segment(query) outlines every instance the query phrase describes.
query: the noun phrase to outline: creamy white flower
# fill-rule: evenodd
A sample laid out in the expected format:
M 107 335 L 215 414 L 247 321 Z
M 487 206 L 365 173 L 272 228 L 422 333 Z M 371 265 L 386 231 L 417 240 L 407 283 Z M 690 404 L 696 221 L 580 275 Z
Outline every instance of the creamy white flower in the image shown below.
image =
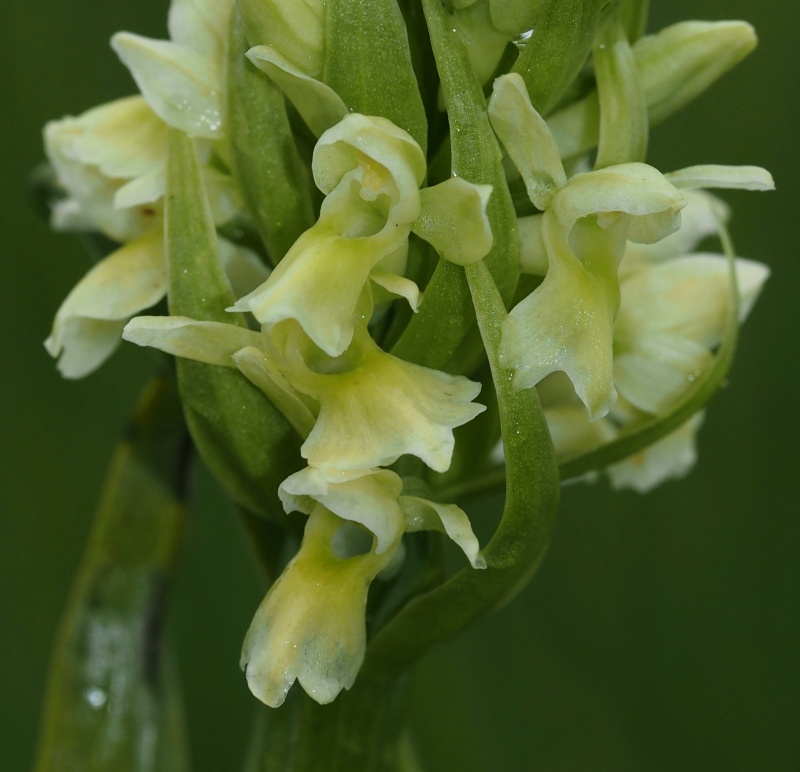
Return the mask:
M 731 281 L 729 260 L 725 256 L 690 251 L 704 238 L 714 232 L 729 213 L 723 203 L 703 191 L 690 191 L 681 230 L 659 243 L 647 246 L 628 244 L 620 269 L 621 307 L 614 325 L 613 381 L 621 397 L 605 419 L 591 422 L 566 378 L 557 372 L 539 383 L 539 391 L 558 456 L 569 457 L 600 447 L 630 428 L 667 413 L 712 363 L 714 349 L 720 344 L 731 313 Z M 628 487 L 644 492 L 668 479 L 683 476 L 695 461 L 694 438 L 703 418 L 698 413 L 675 432 L 607 470 L 615 487 Z M 739 300 L 739 323 L 746 319 L 770 271 L 763 264 L 737 257 L 734 264 Z
M 300 451 L 312 466 L 344 470 L 363 469 L 391 464 L 404 454 L 416 455 L 434 470 L 444 471 L 449 467 L 454 445 L 453 429 L 471 420 L 486 408 L 472 402 L 481 386 L 462 376 L 454 376 L 407 362 L 382 351 L 373 341 L 362 323 L 356 326 L 353 343 L 342 357 L 331 358 L 315 347 L 295 325 L 287 324 L 275 330 L 275 344 L 281 360 L 280 367 L 295 390 L 312 398 L 319 405 L 317 422 Z
M 160 229 L 156 229 L 124 245 L 94 266 L 76 285 L 58 309 L 50 335 L 44 343 L 51 356 L 59 358 L 58 368 L 65 378 L 81 378 L 97 369 L 116 349 L 121 341 L 123 330 L 130 319 L 161 301 L 166 296 L 167 284 L 163 239 Z M 230 279 L 243 288 L 263 278 L 264 271 L 256 254 L 220 238 L 220 260 Z M 147 341 L 137 340 L 140 345 L 156 345 L 155 338 Z
M 225 43 L 233 0 L 172 0 L 168 20 L 169 41 L 156 40 L 125 32 L 115 33 L 110 44 L 131 73 L 144 97 L 157 115 L 168 124 L 193 136 L 220 140 L 224 135 L 222 97 L 223 92 Z
M 369 586 L 382 569 L 390 564 L 399 546 L 399 539 L 379 554 L 374 547 L 362 550 L 350 523 L 336 516 L 320 504 L 311 510 L 300 550 L 270 589 L 256 613 L 244 640 L 240 663 L 245 672 L 249 688 L 258 699 L 274 708 L 283 703 L 292 684 L 297 680 L 312 699 L 321 704 L 332 702 L 342 690 L 352 686 L 363 661 L 366 644 L 365 611 Z
M 98 230 L 115 241 L 124 242 L 137 238 L 157 225 L 160 219 L 160 206 L 156 205 L 163 192 L 163 171 L 166 158 L 167 127 L 153 112 L 140 96 L 122 99 L 94 108 L 77 117 L 69 117 L 46 124 L 44 131 L 45 151 L 68 198 L 57 203 L 53 211 L 53 223 L 56 228 L 67 230 Z

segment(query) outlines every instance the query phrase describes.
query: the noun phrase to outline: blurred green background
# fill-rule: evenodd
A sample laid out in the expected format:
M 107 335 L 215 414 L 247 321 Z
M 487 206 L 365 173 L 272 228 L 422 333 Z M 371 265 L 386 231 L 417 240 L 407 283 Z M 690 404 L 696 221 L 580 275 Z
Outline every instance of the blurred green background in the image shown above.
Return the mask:
M 800 770 L 800 685 L 798 444 L 797 396 L 800 314 L 797 250 L 800 108 L 796 45 L 800 4 L 786 1 L 653 0 L 650 30 L 683 18 L 745 18 L 757 26 L 761 47 L 701 100 L 652 134 L 651 162 L 665 170 L 702 162 L 761 164 L 774 172 L 778 193 L 725 195 L 735 208 L 733 232 L 739 254 L 767 261 L 774 273 L 745 330 L 730 382 L 710 411 L 700 438 L 700 464 L 686 480 L 665 485 L 650 496 L 612 493 L 605 485 L 566 488 L 560 520 L 548 557 L 534 583 L 503 611 L 426 659 L 414 678 L 415 734 L 427 772 L 562 770 Z M 133 92 L 133 83 L 106 44 L 114 30 L 164 36 L 167 0 L 96 3 L 77 0 L 30 0 L 3 4 L 0 53 L 2 101 L 2 324 L 9 351 L 2 377 L 3 462 L 0 466 L 0 725 L 3 737 L 0 767 L 21 771 L 31 767 L 52 636 L 78 561 L 111 449 L 151 364 L 145 352 L 128 347 L 87 382 L 61 381 L 41 345 L 59 303 L 88 265 L 76 240 L 51 234 L 26 201 L 26 175 L 42 157 L 40 131 L 45 121 Z M 233 517 L 211 481 L 198 475 L 194 511 L 172 601 L 197 771 L 237 770 L 255 706 L 237 666 L 240 643 L 261 593 Z

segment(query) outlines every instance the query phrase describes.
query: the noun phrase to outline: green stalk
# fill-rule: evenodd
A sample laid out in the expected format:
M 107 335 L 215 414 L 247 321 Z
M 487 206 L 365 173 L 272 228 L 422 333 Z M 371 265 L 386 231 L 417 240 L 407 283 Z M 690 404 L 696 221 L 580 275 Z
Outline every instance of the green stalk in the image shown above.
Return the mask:
M 419 769 L 406 730 L 406 679 L 359 678 L 352 690 L 342 693 L 332 704 L 320 706 L 295 685 L 283 706 L 277 709 L 260 708 L 244 772 L 415 772 Z

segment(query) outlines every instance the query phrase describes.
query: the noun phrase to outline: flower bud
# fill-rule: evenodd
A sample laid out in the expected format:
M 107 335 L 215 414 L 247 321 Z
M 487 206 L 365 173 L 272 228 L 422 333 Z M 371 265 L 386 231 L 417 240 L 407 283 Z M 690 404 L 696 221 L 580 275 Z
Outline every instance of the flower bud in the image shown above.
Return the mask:
M 323 0 L 240 0 L 239 7 L 244 19 L 247 38 L 251 46 L 267 45 L 273 48 L 301 72 L 315 79 L 321 78 L 323 67 L 324 39 L 324 19 L 325 9 Z

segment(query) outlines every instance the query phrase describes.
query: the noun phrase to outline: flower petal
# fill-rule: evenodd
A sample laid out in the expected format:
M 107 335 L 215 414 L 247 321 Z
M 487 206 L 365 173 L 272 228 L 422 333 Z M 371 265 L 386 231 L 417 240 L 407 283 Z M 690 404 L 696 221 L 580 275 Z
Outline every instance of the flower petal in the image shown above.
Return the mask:
M 730 166 L 709 164 L 689 167 L 664 175 L 678 189 L 713 188 L 740 189 L 758 191 L 770 191 L 776 188 L 771 174 L 765 169 L 755 166 Z
M 168 31 L 172 41 L 195 51 L 211 61 L 222 62 L 231 11 L 234 5 L 234 0 L 171 0 L 168 17 Z
M 296 70 L 312 78 L 318 79 L 322 77 L 326 11 L 325 0 L 241 0 L 237 4 L 245 22 L 247 37 L 251 44 L 270 46 Z
M 442 258 L 459 265 L 469 265 L 483 259 L 492 247 L 493 237 L 486 210 L 492 188 L 488 185 L 474 185 L 461 178 L 450 178 L 444 182 L 421 190 L 421 214 L 412 226 L 412 231 L 430 243 Z
M 588 232 L 582 240 L 599 242 L 599 249 L 584 262 L 576 258 L 566 240 L 564 230 L 556 223 L 552 209 L 548 209 L 543 218 L 543 234 L 550 261 L 548 271 L 542 283 L 527 297 L 514 307 L 502 325 L 501 357 L 506 366 L 515 368 L 514 384 L 519 389 L 531 388 L 552 372 L 565 371 L 594 420 L 605 415 L 616 398 L 612 377 L 612 348 L 614 320 L 619 302 L 619 289 L 616 278 L 615 249 L 610 250 L 602 243 L 611 229 L 601 229 L 595 225 L 585 224 L 577 230 Z M 625 222 L 621 220 L 616 227 L 624 232 Z
M 372 341 L 364 328 L 360 327 L 355 345 L 359 350 L 354 368 L 346 372 L 322 373 L 293 373 L 288 376 L 296 387 L 320 403 L 318 422 L 301 449 L 302 455 L 314 466 L 342 469 L 358 469 L 391 464 L 404 454 L 414 454 L 436 471 L 446 471 L 449 467 L 454 446 L 453 428 L 468 422 L 484 410 L 484 406 L 472 403 L 480 390 L 480 385 L 461 376 L 455 376 L 409 363 L 385 353 Z
M 615 338 L 626 347 L 639 336 L 661 333 L 676 334 L 710 348 L 720 343 L 730 305 L 730 276 L 727 257 L 698 253 L 655 264 L 649 269 L 638 272 L 625 281 Z M 740 322 L 747 316 L 769 274 L 768 268 L 760 263 L 739 258 L 735 263 L 740 296 Z
M 300 70 L 271 46 L 259 45 L 250 49 L 247 53 L 248 59 L 259 69 L 268 75 L 281 89 L 316 137 L 321 135 L 348 114 L 349 110 L 340 97 L 330 87 Z
M 570 179 L 568 185 L 554 197 L 552 207 L 558 222 L 563 228 L 570 230 L 578 220 L 593 215 L 600 216 L 624 213 L 632 216 L 628 234 L 629 239 L 638 243 L 653 243 L 665 237 L 677 229 L 680 223 L 679 212 L 685 205 L 685 199 L 655 168 L 642 163 L 625 163 L 590 172 L 577 174 Z
M 614 381 L 620 395 L 637 408 L 654 415 L 664 414 L 711 362 L 710 350 L 697 342 L 677 335 L 661 334 L 642 334 L 631 350 L 614 356 Z
M 350 220 L 371 217 L 380 220 L 366 210 L 372 205 L 360 199 L 355 181 L 346 177 L 335 191 L 326 198 L 318 223 L 301 235 L 264 284 L 238 301 L 230 310 L 251 312 L 262 325 L 273 325 L 285 319 L 296 319 L 314 343 L 331 356 L 338 356 L 346 350 L 352 340 L 357 308 L 373 267 L 383 258 L 402 246 L 409 234 L 408 227 L 388 225 L 373 235 L 350 237 L 341 233 Z
M 153 227 L 157 213 L 152 206 L 127 209 L 119 208 L 153 201 L 140 200 L 120 202 L 117 198 L 121 189 L 148 178 L 163 168 L 166 150 L 166 126 L 140 97 L 119 100 L 90 110 L 76 118 L 69 117 L 48 123 L 44 131 L 45 150 L 56 172 L 59 183 L 70 197 L 56 203 L 53 214 L 53 227 L 68 230 L 99 230 L 115 240 L 122 242 L 135 238 Z
M 354 176 L 361 188 L 360 194 L 365 201 L 376 201 L 382 195 L 387 195 L 391 203 L 389 217 L 393 223 L 410 225 L 420 216 L 420 198 L 419 187 L 424 178 L 426 167 L 425 157 L 416 141 L 408 133 L 385 118 L 351 113 L 324 133 L 315 146 L 312 163 L 313 178 L 319 189 L 328 194 L 336 188 L 348 174 L 357 170 Z
M 678 230 L 653 244 L 629 244 L 625 252 L 625 256 L 620 269 L 621 273 L 634 268 L 643 261 L 655 262 L 688 254 L 705 238 L 718 234 L 720 225 L 727 223 L 730 217 L 730 209 L 724 201 L 703 190 L 687 190 L 682 193 L 688 205 L 681 211 L 680 226 Z
M 463 551 L 473 568 L 482 570 L 488 566 L 480 551 L 479 544 L 466 513 L 455 504 L 444 504 L 413 496 L 400 496 L 400 503 L 406 518 L 406 532 L 433 530 L 446 533 Z
M 606 470 L 614 489 L 629 488 L 645 494 L 668 479 L 678 479 L 684 477 L 696 463 L 697 456 L 695 444 L 695 437 L 705 415 L 701 412 L 696 414 L 679 429 L 628 459 L 611 466 Z
M 248 346 L 260 345 L 261 336 L 257 333 L 237 325 L 206 321 L 198 321 L 182 316 L 143 316 L 132 319 L 127 325 L 123 333 L 123 339 L 141 346 L 150 346 L 172 355 L 210 364 L 228 367 L 236 367 L 232 357 L 237 351 Z
M 402 487 L 402 481 L 398 475 L 386 469 L 368 469 L 345 471 L 307 467 L 284 480 L 279 489 L 279 495 L 287 513 L 299 511 L 311 514 L 319 503 L 344 520 L 361 524 L 376 536 L 375 554 L 385 553 L 403 534 L 405 522 L 398 500 Z
M 525 181 L 529 198 L 538 209 L 544 210 L 549 204 L 555 192 L 565 185 L 567 180 L 556 143 L 546 123 L 532 105 L 523 79 L 517 74 L 510 74 L 496 78 L 488 109 L 492 126 Z
M 214 139 L 224 136 L 222 121 L 221 92 L 221 77 L 218 63 L 189 48 L 169 41 L 155 40 L 125 32 L 114 34 L 111 40 L 111 46 L 130 71 L 143 95 L 155 112 L 168 124 L 192 136 Z
M 94 266 L 75 287 L 63 302 L 56 315 L 51 333 L 45 342 L 45 347 L 52 356 L 59 357 L 59 369 L 66 378 L 79 378 L 90 373 L 106 360 L 121 341 L 120 334 L 127 320 L 138 312 L 155 304 L 165 295 L 167 283 L 164 265 L 163 240 L 160 233 L 155 232 L 139 238 L 122 247 Z
M 315 417 L 288 382 L 283 374 L 262 350 L 253 346 L 248 346 L 236 352 L 232 357 L 234 363 L 241 373 L 266 395 L 274 405 L 278 408 L 301 437 L 307 437 L 314 425 Z

